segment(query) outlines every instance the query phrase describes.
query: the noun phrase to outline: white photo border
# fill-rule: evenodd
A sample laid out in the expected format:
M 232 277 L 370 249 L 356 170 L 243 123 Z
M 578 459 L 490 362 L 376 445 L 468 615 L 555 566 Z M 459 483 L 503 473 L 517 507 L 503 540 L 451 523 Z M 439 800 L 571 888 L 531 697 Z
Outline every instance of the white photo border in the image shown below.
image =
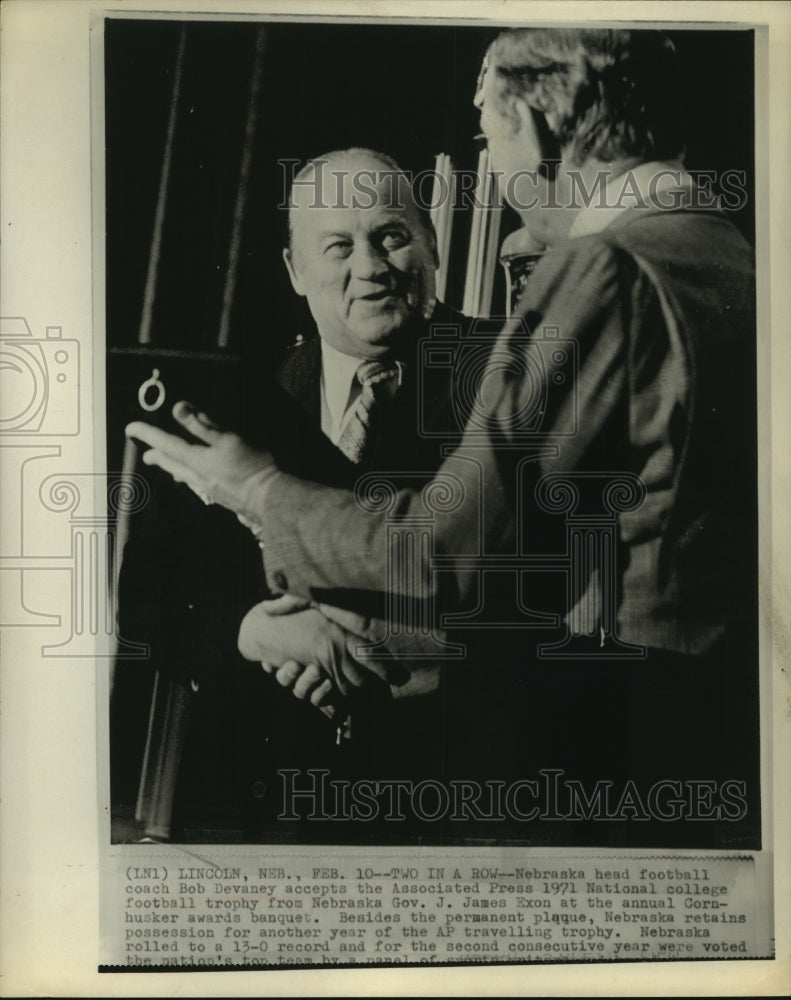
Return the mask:
M 783 331 L 788 302 L 788 246 L 782 223 L 789 213 L 783 154 L 788 154 L 789 7 L 777 4 L 624 3 L 617 5 L 618 19 L 709 26 L 715 21 L 757 27 L 766 43 L 766 77 L 756 59 L 756 149 L 769 148 L 768 160 L 757 159 L 757 199 L 759 304 L 771 300 L 771 316 L 759 316 L 760 330 L 772 332 L 771 348 L 763 334 L 758 355 L 771 350 L 772 412 L 760 410 L 762 459 L 771 469 L 771 497 L 761 496 L 762 506 L 771 503 L 772 525 L 762 538 L 761 602 L 766 642 L 775 659 L 762 665 L 762 710 L 764 831 L 774 828 L 777 956 L 773 962 L 715 963 L 640 966 L 347 970 L 328 977 L 321 971 L 203 973 L 184 982 L 184 989 L 203 995 L 280 995 L 414 992 L 496 994 L 733 994 L 753 989 L 769 995 L 788 992 L 789 914 L 782 887 L 789 885 L 788 769 L 766 765 L 789 759 L 788 672 L 791 643 L 783 624 L 788 616 L 788 518 L 789 472 L 784 435 L 790 415 L 785 391 L 789 347 Z M 5 630 L 3 637 L 3 960 L 8 994 L 156 995 L 181 988 L 181 974 L 134 976 L 96 972 L 100 930 L 97 917 L 99 857 L 109 829 L 102 803 L 96 824 L 96 786 L 108 788 L 94 723 L 106 717 L 106 691 L 96 684 L 95 664 L 81 655 L 41 658 L 40 628 Z M 89 31 L 97 25 L 97 4 L 81 1 L 28 0 L 2 9 L 2 222 L 3 315 L 24 316 L 37 338 L 50 326 L 79 341 L 82 380 L 91 386 L 91 404 L 82 405 L 80 435 L 46 438 L 50 456 L 59 447 L 64 471 L 97 470 L 96 456 L 104 454 L 104 360 L 102 351 L 103 271 L 96 249 L 104 197 L 92 139 L 99 121 L 91 76 Z M 297 3 L 279 11 L 274 3 L 163 3 L 151 7 L 118 1 L 101 7 L 122 16 L 188 15 L 248 18 L 253 15 L 415 17 L 417 4 Z M 419 4 L 419 16 L 439 19 L 480 18 L 491 23 L 612 19 L 612 4 L 499 4 L 450 2 Z M 51 521 L 35 525 L 42 560 L 63 551 L 63 541 Z M 54 563 L 43 587 L 52 589 L 57 607 L 63 606 L 64 568 Z M 87 483 L 85 501 L 95 514 L 103 508 L 104 490 L 97 477 Z M 774 703 L 774 732 L 765 725 Z

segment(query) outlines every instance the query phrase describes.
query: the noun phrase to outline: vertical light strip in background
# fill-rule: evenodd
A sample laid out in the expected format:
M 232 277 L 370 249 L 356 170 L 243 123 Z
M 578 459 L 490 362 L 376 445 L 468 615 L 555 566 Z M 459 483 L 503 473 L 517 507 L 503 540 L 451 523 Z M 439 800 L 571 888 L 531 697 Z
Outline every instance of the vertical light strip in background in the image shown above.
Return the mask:
M 181 28 L 179 39 L 164 151 L 163 155 L 148 265 L 138 337 L 138 343 L 143 344 L 151 343 L 151 330 L 153 310 L 156 294 L 165 214 L 167 205 L 174 141 L 181 91 L 186 43 L 186 23 Z
M 239 179 L 234 209 L 220 320 L 217 339 L 217 347 L 226 348 L 229 342 L 232 310 L 237 282 L 244 220 L 248 197 L 250 177 L 258 119 L 258 109 L 263 76 L 263 56 L 266 42 L 267 30 L 265 26 L 260 26 L 256 34 L 252 74 L 239 173 Z

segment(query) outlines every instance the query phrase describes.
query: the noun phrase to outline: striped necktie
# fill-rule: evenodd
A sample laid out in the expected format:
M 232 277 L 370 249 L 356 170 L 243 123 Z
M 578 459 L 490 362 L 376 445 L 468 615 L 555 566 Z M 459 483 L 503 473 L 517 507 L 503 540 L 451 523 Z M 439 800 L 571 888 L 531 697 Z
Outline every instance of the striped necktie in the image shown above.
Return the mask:
M 388 402 L 392 400 L 401 380 L 401 365 L 393 361 L 382 362 L 374 360 L 362 362 L 354 375 L 361 387 L 361 391 L 349 416 L 337 446 L 352 463 L 361 464 L 366 460 L 377 437 L 380 423 Z

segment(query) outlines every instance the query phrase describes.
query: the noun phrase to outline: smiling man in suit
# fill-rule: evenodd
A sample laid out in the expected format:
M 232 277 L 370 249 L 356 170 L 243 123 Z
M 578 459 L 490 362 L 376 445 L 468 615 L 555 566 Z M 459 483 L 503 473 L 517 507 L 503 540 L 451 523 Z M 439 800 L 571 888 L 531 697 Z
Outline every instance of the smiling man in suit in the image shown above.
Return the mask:
M 415 485 L 423 485 L 442 460 L 436 436 L 421 434 L 417 426 L 439 433 L 450 425 L 448 390 L 418 399 L 418 350 L 434 323 L 464 325 L 464 318 L 435 299 L 435 271 L 438 265 L 435 234 L 428 218 L 416 207 L 407 177 L 390 157 L 368 149 L 354 148 L 327 153 L 310 161 L 293 179 L 289 215 L 289 244 L 282 253 L 295 292 L 306 299 L 316 330 L 292 346 L 278 375 L 279 384 L 301 412 L 300 431 L 290 430 L 279 447 L 283 462 L 294 471 L 329 484 L 351 487 L 367 472 L 410 474 Z M 243 623 L 239 645 L 247 659 L 259 659 L 284 687 L 328 710 L 331 692 L 363 684 L 370 671 L 356 663 L 350 651 L 356 643 L 328 620 L 335 612 L 284 597 L 259 603 Z M 438 668 L 371 665 L 382 679 L 401 681 L 391 688 L 396 697 L 437 689 Z M 384 607 L 371 605 L 360 609 L 373 618 L 384 619 Z M 271 577 L 272 588 L 286 590 L 287 581 Z
M 400 643 L 397 659 L 382 663 L 356 655 L 361 639 L 343 627 L 386 619 L 385 595 L 363 596 L 353 612 L 289 597 L 285 578 L 269 570 L 265 548 L 262 561 L 248 532 L 217 506 L 204 507 L 162 479 L 151 517 L 140 524 L 123 560 L 121 613 L 124 635 L 150 644 L 157 669 L 187 692 L 190 703 L 189 735 L 176 787 L 174 828 L 200 829 L 207 804 L 213 814 L 207 822 L 256 839 L 279 812 L 277 769 L 328 767 L 333 774 L 436 773 L 442 768 L 440 668 L 418 644 Z M 251 434 L 272 419 L 267 435 L 283 468 L 319 483 L 350 489 L 367 473 L 397 474 L 405 485 L 423 487 L 440 464 L 442 434 L 450 424 L 448 387 L 418 397 L 418 349 L 434 323 L 465 325 L 464 317 L 435 300 L 435 272 L 438 265 L 434 227 L 415 204 L 407 177 L 389 156 L 368 149 L 354 148 L 327 153 L 308 162 L 292 181 L 288 243 L 282 255 L 296 294 L 305 298 L 309 315 L 271 383 L 261 387 L 261 371 L 250 365 L 242 395 L 255 411 L 245 415 Z M 399 737 L 405 729 L 422 734 L 405 756 Z
M 418 378 L 421 345 L 436 323 L 464 332 L 468 320 L 435 299 L 436 237 L 429 219 L 415 204 L 408 178 L 389 156 L 362 148 L 329 152 L 310 161 L 293 179 L 289 212 L 289 242 L 282 255 L 295 292 L 306 300 L 312 323 L 289 350 L 276 379 L 285 395 L 276 447 L 280 463 L 290 471 L 328 485 L 353 488 L 369 473 L 397 477 L 400 484 L 419 489 L 429 482 L 442 460 L 441 443 L 452 424 L 450 385 L 443 379 L 427 391 Z M 238 647 L 247 660 L 257 662 L 304 705 L 279 694 L 277 726 L 292 755 L 281 754 L 281 761 L 296 767 L 329 766 L 334 774 L 408 776 L 440 775 L 447 753 L 447 728 L 442 726 L 443 706 L 462 696 L 458 683 L 445 691 L 439 662 L 431 657 L 443 641 L 426 644 L 419 636 L 404 636 L 390 647 L 391 660 L 366 659 L 359 651 L 361 631 L 387 619 L 387 594 L 365 595 L 349 609 L 295 599 L 287 594 L 287 580 L 272 572 L 267 578 L 273 596 L 252 606 L 241 625 Z M 327 725 L 315 709 L 319 708 L 334 721 L 339 748 L 327 747 Z M 401 736 L 406 730 L 417 735 L 405 751 Z

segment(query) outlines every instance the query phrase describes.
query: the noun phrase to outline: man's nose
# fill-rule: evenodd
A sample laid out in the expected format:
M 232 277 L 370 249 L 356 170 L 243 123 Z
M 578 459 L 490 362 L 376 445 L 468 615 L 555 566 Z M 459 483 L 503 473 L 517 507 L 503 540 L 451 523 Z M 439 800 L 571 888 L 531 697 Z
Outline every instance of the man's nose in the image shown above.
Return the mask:
M 388 274 L 388 267 L 384 256 L 380 250 L 367 241 L 361 241 L 356 244 L 350 259 L 352 275 L 357 278 L 365 280 L 377 280 Z

